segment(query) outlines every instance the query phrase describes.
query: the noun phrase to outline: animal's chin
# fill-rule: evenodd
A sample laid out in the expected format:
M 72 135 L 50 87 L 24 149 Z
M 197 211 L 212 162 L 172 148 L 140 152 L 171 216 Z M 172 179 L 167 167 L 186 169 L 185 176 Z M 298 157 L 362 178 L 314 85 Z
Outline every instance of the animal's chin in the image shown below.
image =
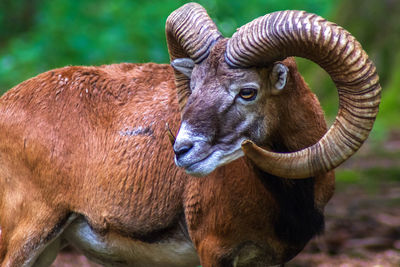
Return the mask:
M 217 168 L 221 166 L 225 165 L 239 158 L 244 155 L 243 151 L 240 149 L 229 153 L 225 153 L 220 151 L 216 151 L 212 153 L 201 161 L 195 163 L 185 167 L 186 173 L 192 176 L 199 177 L 203 177 L 208 175 L 212 172 Z
M 215 168 L 210 171 L 211 170 L 204 170 L 204 168 L 196 166 L 196 165 L 200 165 L 198 164 L 194 164 L 190 166 L 186 168 L 185 167 L 185 172 L 190 175 L 196 177 L 204 177 L 211 173 Z

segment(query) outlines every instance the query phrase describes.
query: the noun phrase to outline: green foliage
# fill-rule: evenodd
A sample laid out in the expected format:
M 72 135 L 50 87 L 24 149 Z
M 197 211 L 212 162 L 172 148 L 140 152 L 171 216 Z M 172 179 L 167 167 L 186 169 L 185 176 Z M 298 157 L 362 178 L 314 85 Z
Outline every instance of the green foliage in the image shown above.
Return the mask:
M 1 0 L 0 5 L 0 94 L 22 81 L 47 70 L 68 65 L 97 65 L 122 62 L 148 62 L 167 63 L 169 59 L 166 46 L 164 29 L 167 16 L 174 10 L 188 1 L 178 0 L 147 1 L 121 0 L 110 1 L 105 0 Z M 274 11 L 288 9 L 299 9 L 316 13 L 345 27 L 357 37 L 377 65 L 384 90 L 381 109 L 373 136 L 379 139 L 385 138 L 388 127 L 397 127 L 400 114 L 400 51 L 396 49 L 400 44 L 400 24 L 397 19 L 400 15 L 400 6 L 391 1 L 369 0 L 340 1 L 326 0 L 251 0 L 247 1 L 237 0 L 226 1 L 222 0 L 198 0 L 205 7 L 224 35 L 229 37 L 239 27 L 255 18 Z M 337 111 L 337 93 L 328 75 L 316 65 L 305 60 L 299 59 L 299 67 L 306 80 L 320 99 L 331 123 Z
M 363 189 L 369 192 L 374 194 L 380 188 L 379 185 L 383 183 L 388 184 L 393 184 L 393 187 L 397 185 L 399 180 L 400 168 L 397 166 L 393 166 L 389 168 L 375 167 L 368 168 L 362 167 L 354 167 L 351 169 L 338 168 L 335 172 L 336 176 L 336 182 L 337 188 L 340 192 L 350 184 L 358 186 Z
M 50 69 L 70 65 L 96 65 L 123 62 L 149 62 L 166 63 L 169 59 L 166 47 L 164 30 L 166 17 L 174 10 L 188 1 L 165 0 L 161 1 L 99 0 L 76 1 L 72 0 L 2 0 L 0 10 L 0 93 L 28 78 Z M 324 15 L 328 14 L 332 5 L 332 0 L 283 1 L 273 0 L 267 2 L 263 0 L 242 1 L 238 0 L 229 1 L 203 0 L 198 2 L 205 6 L 224 34 L 230 36 L 236 28 L 257 17 L 269 12 L 281 9 L 304 9 Z
M 400 129 L 400 50 L 397 48 L 400 47 L 400 22 L 398 19 L 400 16 L 400 6 L 397 1 L 365 0 L 360 0 L 346 1 L 342 0 L 338 4 L 332 11 L 333 12 L 328 18 L 345 28 L 355 36 L 365 49 L 376 66 L 379 75 L 382 88 L 382 100 L 379 113 L 373 130 L 370 136 L 373 141 L 382 142 L 393 128 Z M 304 60 L 300 60 L 299 65 L 303 75 L 317 94 L 322 103 L 328 117 L 331 122 L 337 112 L 338 103 L 336 90 L 328 75 L 324 71 L 314 64 L 305 63 Z
M 361 179 L 360 174 L 358 171 L 355 171 L 351 169 L 340 169 L 340 170 L 336 172 L 336 179 L 337 181 L 345 184 L 348 183 L 358 183 L 360 180 Z
M 377 122 L 378 122 L 377 127 L 375 127 L 375 131 L 378 135 L 382 129 L 395 128 L 400 128 L 400 66 L 400 51 L 395 49 L 394 58 L 394 64 L 392 64 L 392 69 L 384 68 L 388 73 L 388 81 L 383 83 L 383 96 L 381 104 Z

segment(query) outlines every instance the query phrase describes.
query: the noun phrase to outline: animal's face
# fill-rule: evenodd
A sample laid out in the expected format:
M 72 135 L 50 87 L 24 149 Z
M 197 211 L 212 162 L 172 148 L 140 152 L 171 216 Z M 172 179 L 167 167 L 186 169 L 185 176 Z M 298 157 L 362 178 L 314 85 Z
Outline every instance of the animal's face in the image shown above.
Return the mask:
M 224 51 L 217 45 L 208 58 L 201 63 L 195 65 L 188 59 L 182 59 L 172 63 L 175 68 L 190 77 L 190 87 L 191 91 L 182 115 L 182 123 L 174 147 L 176 165 L 184 168 L 189 174 L 197 176 L 205 176 L 220 166 L 228 163 L 244 155 L 240 145 L 244 140 L 248 139 L 260 144 L 264 142 L 268 132 L 268 127 L 266 109 L 270 96 L 279 92 L 285 87 L 288 69 L 282 64 L 276 64 L 268 68 L 232 68 L 227 65 L 223 57 Z

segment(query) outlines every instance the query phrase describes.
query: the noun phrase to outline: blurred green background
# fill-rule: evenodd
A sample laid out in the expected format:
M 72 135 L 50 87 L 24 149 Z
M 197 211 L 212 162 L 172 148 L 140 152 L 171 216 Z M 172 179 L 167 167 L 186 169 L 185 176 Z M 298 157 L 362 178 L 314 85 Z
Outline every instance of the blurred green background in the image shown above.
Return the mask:
M 377 66 L 383 90 L 383 96 L 378 117 L 369 139 L 359 152 L 336 171 L 338 189 L 332 204 L 327 210 L 329 222 L 336 222 L 338 214 L 349 207 L 366 213 L 356 218 L 352 209 L 343 218 L 351 218 L 351 223 L 340 222 L 344 229 L 350 229 L 354 233 L 353 225 L 364 226 L 377 218 L 377 212 L 400 219 L 400 200 L 400 36 L 400 0 L 246 0 L 198 0 L 204 6 L 223 34 L 228 37 L 232 35 L 235 29 L 257 17 L 273 11 L 288 9 L 299 9 L 315 13 L 335 22 L 348 30 L 358 39 Z M 187 1 L 177 0 L 149 1 L 129 0 L 0 0 L 0 95 L 17 84 L 44 71 L 68 65 L 97 65 L 124 62 L 145 62 L 168 63 L 168 56 L 164 33 L 165 21 L 168 15 Z M 332 123 L 337 111 L 338 102 L 336 90 L 327 74 L 313 63 L 306 60 L 298 59 L 300 71 L 319 98 L 327 115 L 328 122 Z M 395 239 L 400 256 L 400 231 L 392 229 L 400 229 L 400 223 L 392 228 L 389 236 Z M 380 238 L 382 233 L 366 229 L 360 236 L 370 237 L 373 231 Z M 363 207 L 358 203 L 360 196 L 374 203 Z M 328 225 L 327 234 L 331 233 L 335 239 L 335 231 Z M 387 222 L 378 225 L 377 229 L 387 229 Z M 343 252 L 355 253 L 343 245 Z M 367 264 L 370 253 L 368 249 L 365 257 Z M 309 262 L 303 266 L 318 266 Z M 361 189 L 372 193 L 365 195 Z M 394 249 L 396 245 L 391 245 L 386 248 Z M 386 201 L 375 201 L 377 197 Z M 334 203 L 339 200 L 340 206 Z M 339 266 L 337 263 L 328 266 Z
M 111 1 L 107 0 L 0 0 L 0 94 L 24 80 L 47 70 L 68 65 L 96 65 L 123 62 L 148 62 L 167 63 L 168 59 L 164 31 L 165 20 L 172 11 L 188 1 L 176 0 L 152 1 L 118 0 Z M 361 43 L 376 64 L 381 78 L 381 84 L 384 89 L 381 110 L 374 132 L 373 138 L 384 139 L 388 133 L 387 129 L 399 127 L 400 105 L 399 87 L 400 83 L 400 22 L 400 4 L 395 0 L 358 0 L 348 1 L 318 0 L 251 0 L 247 1 L 237 0 L 226 1 L 218 0 L 202 0 L 198 2 L 207 9 L 224 36 L 231 36 L 235 29 L 257 17 L 273 11 L 285 9 L 300 9 L 318 14 L 348 29 Z M 336 93 L 330 80 L 321 69 L 311 63 L 300 60 L 299 64 L 303 75 L 322 101 L 329 120 L 335 116 L 337 108 Z
M 69 65 L 97 65 L 122 62 L 147 62 L 168 63 L 168 58 L 164 30 L 166 17 L 174 10 L 188 1 L 176 0 L 151 1 L 117 0 L 111 1 L 107 0 L 0 0 L 0 94 L 26 79 L 48 70 Z M 197 1 L 204 6 L 225 36 L 231 36 L 235 29 L 257 17 L 273 11 L 287 9 L 300 9 L 315 13 L 337 23 L 350 31 L 361 43 L 377 66 L 383 89 L 383 98 L 379 115 L 371 138 L 380 141 L 387 139 L 394 130 L 400 129 L 399 119 L 400 115 L 400 21 L 400 5 L 397 0 L 355 0 L 351 1 L 315 0 L 232 0 L 228 1 L 218 0 L 201 0 Z M 302 74 L 313 90 L 320 98 L 329 121 L 331 123 L 337 111 L 337 94 L 328 76 L 318 66 L 305 60 L 298 60 Z

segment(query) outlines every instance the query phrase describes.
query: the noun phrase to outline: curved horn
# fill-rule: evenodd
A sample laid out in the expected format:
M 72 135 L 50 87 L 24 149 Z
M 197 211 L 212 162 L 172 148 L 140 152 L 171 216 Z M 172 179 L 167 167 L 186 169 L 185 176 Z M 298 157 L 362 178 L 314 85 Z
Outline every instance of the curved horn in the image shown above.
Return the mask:
M 188 3 L 171 13 L 167 19 L 166 24 L 166 37 L 171 61 L 178 58 L 185 58 L 189 57 L 197 64 L 202 62 L 209 54 L 211 48 L 218 39 L 222 37 L 216 26 L 209 16 L 204 8 L 198 4 L 194 3 Z M 187 97 L 190 93 L 190 89 L 189 85 L 190 79 L 179 72 L 175 71 L 175 81 L 177 89 L 178 98 L 180 109 L 182 110 L 186 103 Z
M 300 11 L 280 11 L 261 17 L 241 27 L 228 42 L 225 56 L 227 63 L 233 67 L 246 67 L 263 65 L 292 56 L 298 56 L 310 59 L 318 64 L 328 72 L 337 87 L 339 98 L 339 109 L 334 123 L 325 135 L 314 145 L 297 152 L 284 154 L 270 152 L 260 148 L 250 141 L 246 141 L 242 144 L 242 148 L 247 156 L 258 166 L 265 171 L 281 177 L 296 178 L 310 177 L 320 173 L 328 171 L 336 167 L 357 151 L 368 136 L 371 130 L 378 111 L 381 89 L 375 67 L 357 40 L 348 32 L 342 28 L 316 15 Z

